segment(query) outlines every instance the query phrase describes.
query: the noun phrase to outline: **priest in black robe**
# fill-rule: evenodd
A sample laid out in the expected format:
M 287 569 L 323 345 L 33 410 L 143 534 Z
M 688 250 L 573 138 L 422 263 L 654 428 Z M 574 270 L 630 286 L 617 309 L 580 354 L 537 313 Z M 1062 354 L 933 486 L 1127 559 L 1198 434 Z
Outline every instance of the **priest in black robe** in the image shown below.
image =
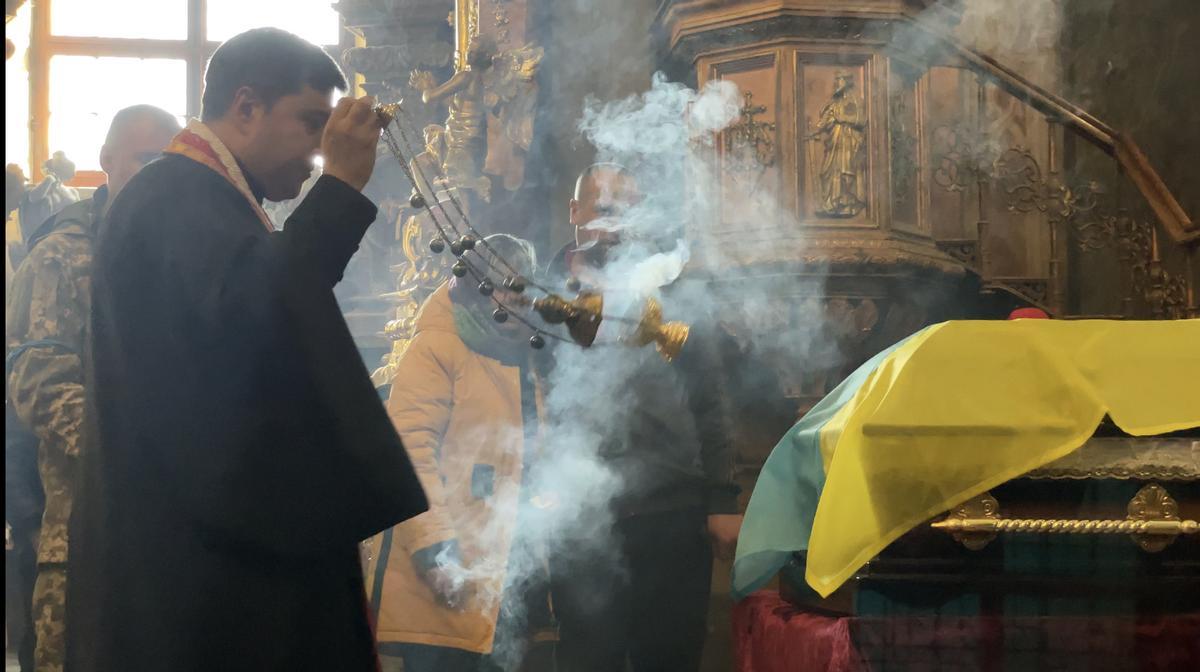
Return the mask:
M 72 515 L 67 630 L 69 672 L 374 670 L 377 664 L 366 604 L 357 542 L 427 509 L 424 495 L 368 375 L 332 291 L 377 210 L 360 192 L 372 172 L 381 123 L 367 99 L 344 99 L 331 108 L 332 91 L 347 86 L 338 66 L 319 48 L 281 30 L 259 29 L 234 37 L 215 52 L 206 75 L 202 120 L 190 123 L 161 158 L 145 167 L 123 190 L 100 227 L 95 255 L 90 343 L 85 357 L 89 395 L 77 497 Z M 325 172 L 280 232 L 273 230 L 260 202 L 295 197 L 320 152 Z

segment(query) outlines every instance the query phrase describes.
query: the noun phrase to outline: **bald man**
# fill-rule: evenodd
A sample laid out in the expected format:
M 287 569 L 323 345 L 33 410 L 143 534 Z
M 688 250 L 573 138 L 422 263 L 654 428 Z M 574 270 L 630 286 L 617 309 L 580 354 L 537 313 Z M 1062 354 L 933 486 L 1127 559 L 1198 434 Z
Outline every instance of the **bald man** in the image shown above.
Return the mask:
M 622 483 L 605 504 L 615 518 L 605 538 L 607 553 L 578 552 L 585 540 L 597 537 L 595 528 L 565 529 L 550 563 L 554 612 L 560 627 L 555 659 L 559 672 L 698 671 L 705 639 L 713 553 L 731 558 L 741 525 L 734 474 L 734 453 L 724 402 L 717 343 L 724 337 L 717 324 L 693 313 L 690 335 L 680 355 L 669 364 L 651 350 L 608 350 L 602 365 L 620 379 L 603 383 L 624 400 L 615 413 L 605 404 L 569 404 L 570 418 L 549 418 L 601 429 L 597 456 Z M 642 196 L 635 177 L 619 165 L 603 163 L 590 166 L 580 176 L 569 209 L 576 240 L 553 259 L 548 273 L 556 280 L 574 279 L 584 286 L 619 290 L 620 272 L 605 265 L 629 245 L 662 245 L 648 232 L 629 231 L 623 222 Z M 576 379 L 553 370 L 546 377 L 547 408 L 578 396 L 578 392 L 559 393 Z M 672 314 L 679 301 L 674 284 L 660 288 L 665 313 Z M 572 360 L 555 358 L 555 368 Z
M 65 631 L 64 625 L 68 519 L 70 514 L 84 405 L 83 372 L 81 361 L 86 320 L 89 316 L 93 239 L 108 204 L 140 168 L 160 154 L 180 128 L 174 116 L 149 104 L 124 108 L 115 115 L 100 154 L 100 164 L 107 177 L 107 185 L 99 187 L 92 198 L 68 206 L 39 226 L 26 241 L 28 253 L 15 272 L 6 309 L 6 373 L 10 410 L 23 428 L 33 435 L 44 503 L 37 552 L 37 576 L 32 599 L 36 639 L 35 670 L 50 672 L 63 670 Z
M 622 166 L 612 163 L 598 163 L 589 166 L 580 174 L 576 182 L 573 198 L 569 201 L 569 221 L 574 231 L 575 241 L 559 251 L 552 260 L 548 270 L 552 278 L 573 277 L 587 283 L 594 270 L 603 266 L 609 251 L 620 242 L 619 233 L 608 226 L 618 222 L 623 212 L 638 201 L 638 189 L 633 176 Z

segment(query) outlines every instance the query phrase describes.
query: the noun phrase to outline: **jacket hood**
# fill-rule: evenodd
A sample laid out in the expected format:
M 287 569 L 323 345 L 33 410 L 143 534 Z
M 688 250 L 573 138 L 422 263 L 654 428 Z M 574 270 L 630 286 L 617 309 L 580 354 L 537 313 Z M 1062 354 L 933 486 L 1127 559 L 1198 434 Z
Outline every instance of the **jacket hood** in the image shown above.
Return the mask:
M 448 332 L 457 334 L 453 314 L 453 306 L 449 293 L 449 283 L 443 283 L 424 303 L 416 319 L 414 330 L 414 335 L 423 332 Z

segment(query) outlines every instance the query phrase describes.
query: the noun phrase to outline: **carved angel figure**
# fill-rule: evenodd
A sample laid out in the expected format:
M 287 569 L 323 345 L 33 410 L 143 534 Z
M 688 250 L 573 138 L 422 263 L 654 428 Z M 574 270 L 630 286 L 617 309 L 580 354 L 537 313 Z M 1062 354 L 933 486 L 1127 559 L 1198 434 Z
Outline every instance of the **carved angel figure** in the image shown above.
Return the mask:
M 494 43 L 484 38 L 476 38 L 468 50 L 465 67 L 439 86 L 430 72 L 418 70 L 411 74 L 410 85 L 422 92 L 422 100 L 427 103 L 448 99 L 448 115 L 444 132 L 445 150 L 443 170 L 448 186 L 473 189 L 485 200 L 490 200 L 490 181 L 483 173 L 484 162 L 487 156 L 488 118 L 494 116 L 506 138 L 523 150 L 528 148 L 531 142 L 534 99 L 534 76 L 543 53 L 542 49 L 527 46 L 497 54 Z
M 543 48 L 529 45 L 520 48 L 502 52 L 496 58 L 486 85 L 485 102 L 499 121 L 506 137 L 523 150 L 528 150 L 532 140 L 533 111 L 536 101 L 535 77 L 544 53 Z
M 423 136 L 425 143 L 425 149 L 410 160 L 410 169 L 419 184 L 414 184 L 413 195 L 418 193 L 432 197 L 437 190 L 445 186 L 442 175 L 442 165 L 445 155 L 444 128 L 435 124 L 429 124 L 423 130 Z

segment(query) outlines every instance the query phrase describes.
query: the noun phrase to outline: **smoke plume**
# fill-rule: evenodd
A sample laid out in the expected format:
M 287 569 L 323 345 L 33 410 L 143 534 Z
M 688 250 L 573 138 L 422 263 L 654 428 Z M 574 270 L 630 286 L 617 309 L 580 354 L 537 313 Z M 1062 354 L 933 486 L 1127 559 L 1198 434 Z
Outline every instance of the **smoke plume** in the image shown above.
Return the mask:
M 751 186 L 738 195 L 745 216 L 754 222 L 754 235 L 732 250 L 720 224 L 719 164 L 714 144 L 718 132 L 738 119 L 742 96 L 733 82 L 715 81 L 697 91 L 656 73 L 647 91 L 611 102 L 588 98 L 579 121 L 579 133 L 596 149 L 596 161 L 620 164 L 635 178 L 639 199 L 620 214 L 590 223 L 593 228 L 620 232 L 620 242 L 611 250 L 595 284 L 603 289 L 606 315 L 635 317 L 647 297 L 664 298 L 664 288 L 670 287 L 666 318 L 700 325 L 729 316 L 730 306 L 711 290 L 707 271 L 737 263 L 799 230 L 799 224 L 767 186 Z M 606 319 L 592 349 L 563 344 L 552 351 L 553 363 L 547 378 L 539 457 L 524 484 L 534 504 L 515 512 L 498 511 L 497 516 L 520 516 L 520 543 L 527 550 L 507 559 L 508 586 L 528 585 L 543 576 L 548 557 L 559 563 L 588 559 L 620 564 L 619 545 L 613 537 L 613 501 L 633 486 L 636 476 L 613 466 L 645 446 L 634 445 L 625 429 L 636 415 L 657 410 L 645 408 L 645 398 L 629 392 L 650 359 L 659 357 L 652 349 L 637 350 L 616 344 L 631 328 L 630 323 Z M 758 291 L 738 297 L 737 321 L 745 326 L 743 348 L 755 347 L 794 359 L 808 356 L 827 341 L 819 323 L 810 322 L 802 327 L 779 316 L 778 301 Z M 519 604 L 507 599 L 493 655 L 509 666 L 519 659 L 525 623 Z M 815 269 L 808 288 L 792 278 L 769 287 L 775 297 L 820 290 L 820 269 Z M 751 397 L 779 397 L 777 386 L 749 390 Z M 550 278 L 549 288 L 562 287 L 563 278 Z

